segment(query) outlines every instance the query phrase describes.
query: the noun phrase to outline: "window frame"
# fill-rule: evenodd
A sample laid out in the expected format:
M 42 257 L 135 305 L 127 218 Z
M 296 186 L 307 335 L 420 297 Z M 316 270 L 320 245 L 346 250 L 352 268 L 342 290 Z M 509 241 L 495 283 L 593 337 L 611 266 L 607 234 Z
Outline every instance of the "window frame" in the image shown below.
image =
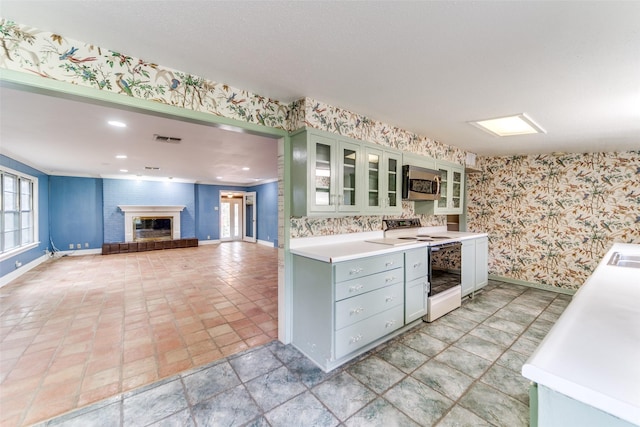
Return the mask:
M 0 187 L 1 191 L 0 196 L 0 262 L 40 246 L 39 231 L 38 188 L 38 178 L 22 172 L 20 172 L 4 166 L 0 166 Z M 4 175 L 11 175 L 17 177 L 17 195 L 16 193 L 18 208 L 18 225 L 17 230 L 20 241 L 20 245 L 5 251 L 3 250 L 4 244 L 5 198 L 4 200 Z M 22 212 L 32 211 L 32 240 L 30 243 L 22 244 Z M 21 206 L 22 202 L 22 190 L 21 185 L 24 180 L 28 180 L 31 184 L 30 205 L 30 209 L 23 211 Z

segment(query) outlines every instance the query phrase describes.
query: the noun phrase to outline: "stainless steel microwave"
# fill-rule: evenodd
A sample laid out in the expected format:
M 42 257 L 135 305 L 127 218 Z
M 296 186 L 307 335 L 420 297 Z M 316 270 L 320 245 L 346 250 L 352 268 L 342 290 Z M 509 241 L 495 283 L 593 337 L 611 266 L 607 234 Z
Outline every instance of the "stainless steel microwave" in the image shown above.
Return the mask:
M 403 189 L 402 196 L 403 200 L 438 200 L 440 197 L 440 192 L 441 176 L 439 171 L 419 167 L 408 165 L 403 165 Z

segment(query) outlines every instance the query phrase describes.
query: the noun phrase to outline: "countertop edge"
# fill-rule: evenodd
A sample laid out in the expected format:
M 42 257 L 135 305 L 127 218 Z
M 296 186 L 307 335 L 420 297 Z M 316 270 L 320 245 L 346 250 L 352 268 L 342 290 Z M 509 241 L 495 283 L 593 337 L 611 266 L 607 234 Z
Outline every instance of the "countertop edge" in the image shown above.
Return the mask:
M 326 244 L 314 246 L 305 246 L 298 248 L 291 248 L 290 253 L 296 255 L 305 257 L 328 263 L 334 263 L 348 261 L 371 256 L 382 255 L 412 249 L 431 246 L 452 241 L 461 241 L 475 239 L 484 237 L 488 237 L 488 233 L 454 232 L 444 232 L 438 234 L 447 235 L 452 235 L 455 233 L 462 233 L 450 239 L 444 239 L 434 242 L 418 242 L 394 246 L 367 242 L 364 240 L 333 244 Z M 335 253 L 348 246 L 361 246 L 356 250 L 350 253 L 341 255 L 330 255 L 331 250 Z

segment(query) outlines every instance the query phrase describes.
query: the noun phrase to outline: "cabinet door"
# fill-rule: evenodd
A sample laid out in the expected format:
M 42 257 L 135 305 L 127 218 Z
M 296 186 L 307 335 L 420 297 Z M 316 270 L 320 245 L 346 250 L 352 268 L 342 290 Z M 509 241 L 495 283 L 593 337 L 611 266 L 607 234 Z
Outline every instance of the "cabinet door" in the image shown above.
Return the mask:
M 464 168 L 461 166 L 444 162 L 438 162 L 438 169 L 441 174 L 441 196 L 434 206 L 434 214 L 462 214 L 463 207 L 464 187 Z
M 475 249 L 476 254 L 475 258 L 475 289 L 477 290 L 487 285 L 488 281 L 488 237 L 482 237 L 474 240 L 476 241 Z
M 317 135 L 309 134 L 308 144 L 309 164 L 309 178 L 308 189 L 309 199 L 308 201 L 309 211 L 316 212 L 332 212 L 336 210 L 336 187 L 337 183 L 335 163 L 335 157 L 336 141 L 332 139 Z
M 449 207 L 449 169 L 440 167 L 438 169 L 441 174 L 441 181 L 440 190 L 441 194 L 440 198 L 436 201 L 436 212 L 437 214 L 439 209 L 443 214 Z
M 461 282 L 461 292 L 463 297 L 470 294 L 475 290 L 476 258 L 476 239 L 471 239 L 462 241 L 462 248 L 461 255 L 462 259 Z
M 338 210 L 344 212 L 355 212 L 360 210 L 361 203 L 358 201 L 361 190 L 361 180 L 359 176 L 360 173 L 362 148 L 360 145 L 344 141 L 340 141 L 339 146 L 339 154 L 337 163 L 339 172 L 337 199 Z
M 401 168 L 402 164 L 402 157 L 400 153 L 385 152 L 383 156 L 383 164 L 384 182 L 382 187 L 384 196 L 383 204 L 385 213 L 389 214 L 396 213 L 400 213 L 402 210 L 402 204 L 401 200 L 402 194 L 402 172 Z
M 427 276 L 422 277 L 406 283 L 405 288 L 405 325 L 427 314 L 427 287 L 428 281 Z
M 377 213 L 381 212 L 384 204 L 383 182 L 384 184 L 383 173 L 384 167 L 382 150 L 378 150 L 373 148 L 367 147 L 365 150 L 365 160 L 366 164 L 365 169 L 365 179 L 366 191 L 365 210 L 369 213 Z

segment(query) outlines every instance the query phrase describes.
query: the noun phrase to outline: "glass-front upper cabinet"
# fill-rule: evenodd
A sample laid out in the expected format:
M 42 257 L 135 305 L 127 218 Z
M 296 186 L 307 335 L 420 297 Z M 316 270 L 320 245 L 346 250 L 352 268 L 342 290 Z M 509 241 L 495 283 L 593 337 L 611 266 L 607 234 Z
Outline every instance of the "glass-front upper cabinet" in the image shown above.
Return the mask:
M 435 214 L 461 214 L 463 208 L 464 186 L 464 167 L 456 164 L 438 161 L 437 168 L 441 174 L 441 197 L 437 200 L 434 211 Z
M 402 209 L 402 203 L 401 199 L 402 195 L 402 156 L 400 153 L 390 152 L 385 152 L 383 157 L 384 161 L 384 166 L 383 173 L 386 174 L 385 185 L 384 189 L 385 199 L 383 204 L 385 212 L 389 214 L 397 213 L 401 213 Z
M 453 170 L 451 184 L 452 188 L 452 192 L 451 201 L 453 209 L 457 209 L 462 208 L 462 202 L 461 198 L 462 194 L 462 173 L 459 171 Z
M 437 204 L 438 208 L 446 209 L 448 204 L 448 169 L 439 168 L 440 173 L 441 175 L 440 180 L 441 178 L 440 191 L 441 197 L 438 199 Z
M 366 197 L 365 208 L 366 212 L 370 214 L 382 213 L 387 214 L 395 214 L 400 213 L 402 208 L 401 201 L 401 178 L 402 156 L 400 152 L 389 151 L 367 146 L 365 149 L 365 157 L 366 161 L 365 172 Z
M 318 135 L 310 134 L 308 141 L 308 160 L 310 168 L 309 172 L 308 205 L 309 210 L 315 212 L 331 212 L 336 210 L 336 196 L 335 191 L 337 183 L 335 164 L 336 140 Z
M 360 145 L 344 141 L 338 141 L 340 151 L 340 155 L 337 165 L 341 174 L 340 178 L 339 189 L 336 202 L 338 211 L 354 211 L 359 209 L 358 194 L 360 192 L 359 181 L 360 156 L 362 151 Z
M 366 166 L 365 170 L 366 176 L 367 193 L 366 208 L 367 210 L 373 212 L 380 209 L 382 206 L 382 200 L 383 194 L 381 191 L 381 184 L 382 150 L 379 150 L 369 147 L 365 150 Z
M 315 168 L 313 173 L 315 174 L 315 190 L 315 206 L 328 206 L 332 203 L 331 196 L 331 186 L 333 178 L 331 168 L 331 156 L 333 148 L 331 144 L 327 144 L 320 142 L 316 142 L 315 147 Z

